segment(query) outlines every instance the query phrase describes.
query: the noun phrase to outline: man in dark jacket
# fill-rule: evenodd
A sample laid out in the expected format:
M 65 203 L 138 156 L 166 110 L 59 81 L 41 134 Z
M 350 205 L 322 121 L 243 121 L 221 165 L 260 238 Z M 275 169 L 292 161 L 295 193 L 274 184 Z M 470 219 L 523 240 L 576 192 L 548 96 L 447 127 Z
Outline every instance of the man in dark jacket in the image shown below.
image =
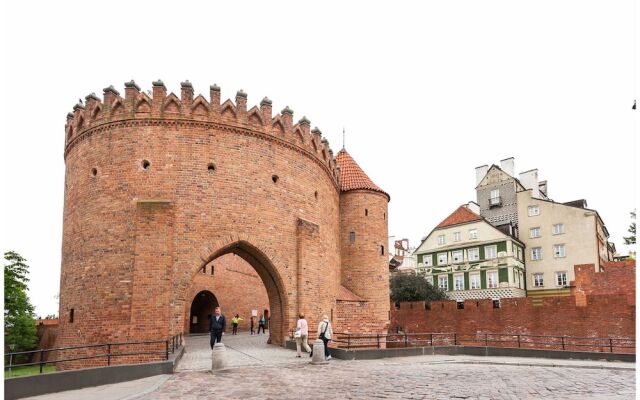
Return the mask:
M 225 317 L 221 313 L 220 307 L 215 307 L 215 314 L 211 318 L 209 322 L 210 340 L 211 350 L 216 342 L 221 343 L 222 336 L 226 329 L 226 322 Z

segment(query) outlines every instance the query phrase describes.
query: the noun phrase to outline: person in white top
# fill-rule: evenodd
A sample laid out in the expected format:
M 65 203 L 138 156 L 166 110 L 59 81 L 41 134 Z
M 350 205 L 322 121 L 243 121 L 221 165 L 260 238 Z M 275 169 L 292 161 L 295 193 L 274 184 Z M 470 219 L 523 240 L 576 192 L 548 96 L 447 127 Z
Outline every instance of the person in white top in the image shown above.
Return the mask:
M 318 327 L 318 338 L 322 339 L 324 344 L 325 356 L 328 361 L 331 357 L 328 346 L 328 342 L 332 339 L 333 334 L 331 324 L 329 320 L 327 315 L 324 315 L 323 318 Z
M 311 353 L 311 350 L 308 344 L 308 324 L 303 314 L 300 314 L 297 322 L 296 331 L 294 335 L 296 341 L 297 357 L 301 357 L 301 345 L 305 347 L 306 352 Z

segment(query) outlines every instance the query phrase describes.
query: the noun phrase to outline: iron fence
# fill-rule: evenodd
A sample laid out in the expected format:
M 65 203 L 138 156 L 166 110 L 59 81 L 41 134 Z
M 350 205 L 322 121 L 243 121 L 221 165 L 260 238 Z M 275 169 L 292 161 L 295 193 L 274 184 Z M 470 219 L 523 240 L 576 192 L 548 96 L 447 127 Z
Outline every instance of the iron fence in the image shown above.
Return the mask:
M 99 359 L 104 359 L 107 366 L 111 366 L 113 358 L 122 357 L 147 356 L 163 356 L 164 360 L 169 360 L 169 354 L 173 354 L 181 346 L 183 338 L 183 334 L 179 333 L 166 340 L 119 342 L 93 345 L 75 346 L 7 353 L 5 355 L 5 370 L 14 368 L 39 365 L 39 373 L 43 373 L 44 366 L 48 364 L 54 364 L 84 360 Z M 88 349 L 95 354 L 73 356 L 68 358 L 49 360 L 45 360 L 45 355 L 52 353 L 82 353 Z M 148 346 L 150 345 L 157 345 L 154 350 L 144 351 L 118 351 L 119 348 L 135 346 Z M 39 355 L 39 361 L 34 362 L 14 363 L 15 358 L 22 356 L 28 358 L 32 358 Z

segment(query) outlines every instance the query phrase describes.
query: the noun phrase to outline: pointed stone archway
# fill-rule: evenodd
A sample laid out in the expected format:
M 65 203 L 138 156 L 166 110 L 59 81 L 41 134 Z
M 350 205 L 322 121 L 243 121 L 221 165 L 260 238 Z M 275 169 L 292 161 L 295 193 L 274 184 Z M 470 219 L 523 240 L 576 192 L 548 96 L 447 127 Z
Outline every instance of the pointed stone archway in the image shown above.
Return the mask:
M 208 323 L 215 308 L 219 306 L 219 303 L 215 295 L 211 292 L 207 290 L 203 290 L 196 294 L 191 303 L 189 322 L 189 334 L 200 333 L 208 333 Z

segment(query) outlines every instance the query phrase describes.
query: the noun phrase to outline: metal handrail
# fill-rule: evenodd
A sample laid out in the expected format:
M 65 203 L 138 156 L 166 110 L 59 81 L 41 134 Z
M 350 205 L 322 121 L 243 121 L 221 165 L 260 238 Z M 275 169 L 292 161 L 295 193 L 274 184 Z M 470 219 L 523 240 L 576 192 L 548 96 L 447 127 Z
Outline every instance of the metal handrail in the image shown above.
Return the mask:
M 169 360 L 169 353 L 173 354 L 176 350 L 180 348 L 183 338 L 183 333 L 181 332 L 168 339 L 162 340 L 139 341 L 119 342 L 79 346 L 72 346 L 56 348 L 7 353 L 3 355 L 9 358 L 9 363 L 4 365 L 5 370 L 20 367 L 40 365 L 40 373 L 43 373 L 43 367 L 47 364 L 56 364 L 58 363 L 90 359 L 103 358 L 107 358 L 107 366 L 111 365 L 111 358 L 125 356 L 150 355 L 164 355 L 165 360 Z M 51 360 L 44 361 L 44 354 L 55 351 L 63 351 L 84 349 L 101 348 L 106 347 L 107 352 L 93 355 Z M 119 352 L 112 352 L 112 347 L 118 346 L 135 345 L 148 345 L 150 344 L 165 344 L 164 349 L 160 351 L 146 351 L 118 353 Z M 40 353 L 40 360 L 36 362 L 13 364 L 13 358 L 18 355 L 35 354 Z
M 517 348 L 527 348 L 540 347 L 544 348 L 555 347 L 567 352 L 572 348 L 590 347 L 600 348 L 601 353 L 607 349 L 611 354 L 616 349 L 635 349 L 635 338 L 625 337 L 582 337 L 520 334 L 516 333 L 500 333 L 486 332 L 468 333 L 446 332 L 406 333 L 335 333 L 336 337 L 333 341 L 340 345 L 346 343 L 346 348 L 381 348 L 381 338 L 385 344 L 401 345 L 405 347 L 415 347 L 420 344 L 427 343 L 429 348 L 437 345 L 447 345 L 464 346 L 465 342 L 482 343 L 486 347 L 503 343 L 510 343 L 517 344 Z M 551 340 L 539 340 L 542 338 Z

